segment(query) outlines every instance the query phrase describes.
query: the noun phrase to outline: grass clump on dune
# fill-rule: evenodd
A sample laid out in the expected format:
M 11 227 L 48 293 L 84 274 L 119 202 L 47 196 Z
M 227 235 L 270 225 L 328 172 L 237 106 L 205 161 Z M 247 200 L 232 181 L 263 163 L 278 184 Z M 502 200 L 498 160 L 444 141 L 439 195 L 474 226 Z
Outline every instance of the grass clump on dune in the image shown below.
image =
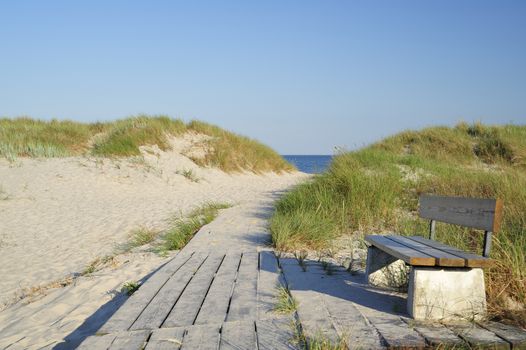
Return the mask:
M 208 203 L 194 209 L 185 217 L 177 217 L 172 220 L 170 227 L 162 237 L 163 243 L 161 249 L 165 251 L 182 249 L 199 230 L 203 226 L 208 224 L 216 218 L 220 209 L 225 209 L 231 207 L 231 205 L 226 203 Z
M 461 124 L 453 128 L 439 127 L 401 133 L 358 151 L 344 153 L 336 156 L 328 170 L 284 196 L 276 205 L 276 211 L 271 220 L 272 240 L 278 249 L 291 250 L 306 248 L 323 249 L 330 246 L 332 240 L 340 234 L 394 232 L 410 235 L 418 234 L 427 235 L 429 221 L 417 218 L 418 196 L 423 193 L 481 198 L 501 198 L 504 202 L 504 213 L 501 233 L 495 234 L 491 255 L 496 261 L 495 266 L 486 270 L 488 302 L 490 311 L 497 317 L 513 319 L 525 326 L 526 314 L 526 169 L 526 126 L 491 126 Z M 437 222 L 437 239 L 445 243 L 481 254 L 483 232 Z
M 202 165 L 217 167 L 226 171 L 231 171 L 246 170 L 256 172 L 262 172 L 272 168 L 281 171 L 289 171 L 294 170 L 293 166 L 286 162 L 273 150 L 269 147 L 257 141 L 225 130 L 209 124 L 197 121 L 193 121 L 188 124 L 188 129 L 198 133 L 207 135 L 211 137 L 206 143 L 208 151 L 204 158 L 197 158 L 193 159 L 197 164 Z
M 101 134 L 96 138 L 91 151 L 94 155 L 107 156 L 131 156 L 140 155 L 139 147 L 145 145 L 156 145 L 162 150 L 170 149 L 167 137 L 167 135 L 177 136 L 185 132 L 186 128 L 185 124 L 180 120 L 174 120 L 164 116 L 154 117 L 140 116 L 138 117 L 125 119 L 116 121 L 112 123 L 101 124 Z
M 250 171 L 256 172 L 274 171 L 278 172 L 294 170 L 293 166 L 288 163 L 275 151 L 259 142 L 206 123 L 194 121 L 188 123 L 165 116 L 154 116 L 141 115 L 111 122 L 88 124 L 70 121 L 44 121 L 27 118 L 7 119 L 0 119 L 0 157 L 14 160 L 18 157 L 33 157 L 40 158 L 91 155 L 103 157 L 127 157 L 141 155 L 140 146 L 156 145 L 162 150 L 170 150 L 169 136 L 180 136 L 185 133 L 197 133 L 209 136 L 201 145 L 206 151 L 202 157 L 192 157 L 198 165 L 217 167 L 227 172 Z
M 82 152 L 86 149 L 86 145 L 92 134 L 90 125 L 67 121 L 61 121 L 53 120 L 48 122 L 26 118 L 20 118 L 18 119 L 0 119 L 0 157 L 4 157 L 11 160 L 17 157 L 60 157 Z

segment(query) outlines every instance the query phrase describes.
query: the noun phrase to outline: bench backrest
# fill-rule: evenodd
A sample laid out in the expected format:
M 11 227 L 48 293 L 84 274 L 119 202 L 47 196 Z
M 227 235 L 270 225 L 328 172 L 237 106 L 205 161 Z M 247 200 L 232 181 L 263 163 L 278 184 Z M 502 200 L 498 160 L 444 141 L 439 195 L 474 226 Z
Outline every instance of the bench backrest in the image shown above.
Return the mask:
M 454 197 L 445 197 L 424 195 L 420 197 L 420 206 L 419 213 L 420 217 L 447 223 L 479 229 L 496 233 L 500 230 L 500 226 L 502 215 L 502 201 L 499 199 L 485 199 Z
M 420 217 L 430 219 L 430 238 L 434 239 L 435 220 L 442 222 L 484 230 L 485 232 L 483 255 L 488 258 L 491 245 L 491 234 L 499 231 L 502 217 L 502 212 L 503 204 L 501 199 L 486 199 L 455 197 L 445 197 L 441 196 L 421 195 L 419 201 L 420 206 L 419 211 Z

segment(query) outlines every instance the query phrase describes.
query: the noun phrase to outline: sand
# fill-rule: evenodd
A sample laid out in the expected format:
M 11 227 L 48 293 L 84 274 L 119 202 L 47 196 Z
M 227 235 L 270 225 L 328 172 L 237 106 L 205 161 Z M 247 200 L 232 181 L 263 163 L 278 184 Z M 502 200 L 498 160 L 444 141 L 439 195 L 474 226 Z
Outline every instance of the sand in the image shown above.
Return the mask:
M 199 154 L 199 149 L 192 149 L 200 135 L 190 135 L 184 138 L 172 139 L 173 151 L 164 152 L 154 147 L 143 147 L 143 157 L 117 160 L 80 157 L 41 160 L 19 159 L 14 164 L 0 159 L 0 310 L 0 348 L 39 348 L 45 346 L 53 347 L 63 339 L 77 339 L 94 332 L 104 318 L 104 313 L 111 313 L 126 297 L 119 292 L 123 282 L 139 280 L 163 264 L 169 257 L 161 257 L 146 246 L 127 253 L 118 254 L 129 239 L 130 232 L 140 227 L 162 230 L 170 217 L 186 213 L 197 206 L 207 202 L 230 202 L 234 207 L 222 211 L 216 221 L 203 228 L 189 245 L 199 245 L 203 236 L 213 245 L 265 245 L 269 238 L 266 222 L 274 200 L 284 191 L 308 176 L 302 173 L 257 175 L 249 173 L 231 175 L 216 169 L 199 167 L 183 154 Z M 115 258 L 91 275 L 79 276 L 96 258 L 116 254 Z M 190 169 L 198 182 L 180 174 Z

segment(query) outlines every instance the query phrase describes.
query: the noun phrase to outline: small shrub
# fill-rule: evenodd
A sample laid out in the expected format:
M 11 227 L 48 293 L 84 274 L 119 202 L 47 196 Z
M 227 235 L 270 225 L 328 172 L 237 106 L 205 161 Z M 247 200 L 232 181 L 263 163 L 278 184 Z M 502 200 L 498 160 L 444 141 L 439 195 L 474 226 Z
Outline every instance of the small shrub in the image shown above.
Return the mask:
M 130 296 L 136 291 L 139 289 L 140 285 L 137 281 L 127 281 L 129 282 L 125 282 L 122 287 L 121 290 L 122 293 L 126 293 L 129 297 Z

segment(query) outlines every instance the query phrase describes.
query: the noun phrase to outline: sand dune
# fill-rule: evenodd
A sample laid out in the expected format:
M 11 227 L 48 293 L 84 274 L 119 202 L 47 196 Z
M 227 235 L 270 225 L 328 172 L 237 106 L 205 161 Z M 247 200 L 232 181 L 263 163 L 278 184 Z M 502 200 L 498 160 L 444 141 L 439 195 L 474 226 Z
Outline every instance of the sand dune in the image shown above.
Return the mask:
M 165 153 L 154 147 L 143 148 L 144 157 L 117 160 L 77 157 L 40 160 L 22 159 L 14 163 L 0 160 L 0 183 L 3 193 L 0 203 L 0 303 L 4 309 L 0 314 L 0 347 L 15 343 L 14 347 L 44 346 L 46 341 L 54 343 L 74 330 L 103 304 L 111 300 L 124 281 L 139 279 L 160 265 L 165 260 L 152 252 L 132 252 L 116 257 L 116 263 L 91 276 L 72 279 L 96 258 L 115 253 L 118 247 L 127 242 L 130 231 L 142 226 L 158 229 L 165 228 L 167 218 L 176 213 L 184 213 L 205 202 L 228 202 L 236 205 L 229 210 L 231 215 L 262 203 L 267 206 L 276 192 L 284 190 L 306 177 L 303 173 L 254 175 L 250 173 L 230 175 L 216 169 L 198 167 L 188 158 L 182 155 L 192 147 L 192 138 L 172 139 L 174 150 Z M 27 298 L 28 292 L 35 293 L 39 286 L 45 286 L 55 281 L 71 282 L 75 282 L 64 288 L 45 290 L 44 296 Z M 192 180 L 180 174 L 191 171 L 196 179 Z

